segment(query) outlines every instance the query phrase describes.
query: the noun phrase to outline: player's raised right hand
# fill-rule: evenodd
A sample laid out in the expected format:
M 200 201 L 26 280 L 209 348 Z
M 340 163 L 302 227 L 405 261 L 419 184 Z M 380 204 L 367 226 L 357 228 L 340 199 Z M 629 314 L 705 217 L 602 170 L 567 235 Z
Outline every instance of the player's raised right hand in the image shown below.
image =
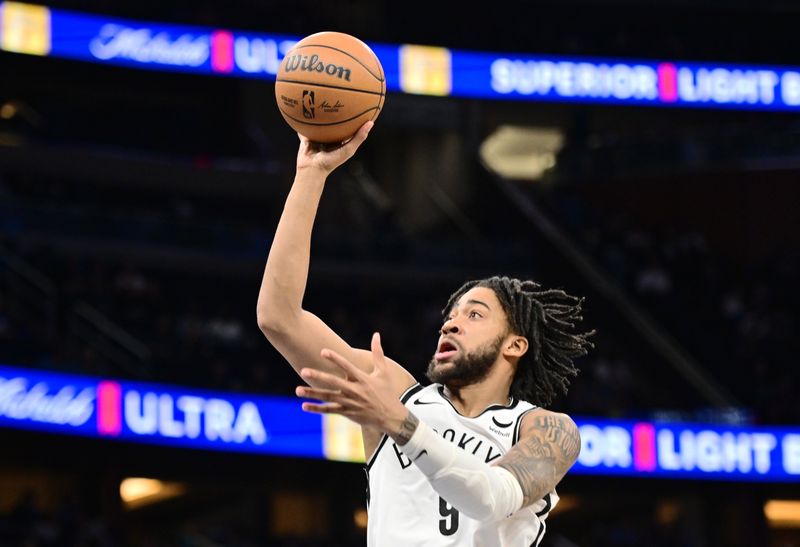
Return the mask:
M 331 145 L 314 142 L 299 134 L 300 144 L 297 159 L 297 172 L 315 169 L 326 176 L 354 155 L 359 146 L 365 141 L 375 122 L 369 121 L 364 124 L 353 137 L 344 143 Z

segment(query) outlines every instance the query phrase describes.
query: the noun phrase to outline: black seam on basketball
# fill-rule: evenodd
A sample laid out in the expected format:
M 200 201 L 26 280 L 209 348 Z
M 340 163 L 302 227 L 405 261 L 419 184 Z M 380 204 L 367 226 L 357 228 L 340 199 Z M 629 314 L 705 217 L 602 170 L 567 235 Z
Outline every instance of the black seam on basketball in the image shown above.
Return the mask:
M 346 51 L 335 47 L 321 44 L 304 44 L 304 45 L 295 47 L 291 50 L 302 49 L 308 47 L 315 47 L 326 48 L 334 50 L 344 54 L 350 57 L 364 67 L 367 72 L 379 81 L 382 82 L 384 81 L 383 77 L 376 76 L 371 70 L 371 69 L 358 59 Z M 378 59 L 378 65 L 382 67 Z
M 317 123 L 309 122 L 303 119 L 299 119 L 289 115 L 285 111 L 281 111 L 286 117 L 291 119 L 296 122 L 317 127 L 334 126 L 349 122 L 363 115 L 372 110 L 376 110 L 380 111 L 380 106 L 376 106 L 367 109 L 360 113 L 350 118 L 343 120 L 335 122 L 327 123 Z
M 313 82 L 302 81 L 282 79 L 276 79 L 276 83 L 289 83 L 302 85 L 309 86 L 313 86 L 333 89 L 337 89 L 349 91 L 354 91 L 362 93 L 374 95 L 385 96 L 385 92 L 378 92 L 353 88 Z
M 382 109 L 383 104 L 384 100 L 382 99 L 381 99 L 375 112 L 370 120 L 370 121 L 374 121 L 377 117 Z

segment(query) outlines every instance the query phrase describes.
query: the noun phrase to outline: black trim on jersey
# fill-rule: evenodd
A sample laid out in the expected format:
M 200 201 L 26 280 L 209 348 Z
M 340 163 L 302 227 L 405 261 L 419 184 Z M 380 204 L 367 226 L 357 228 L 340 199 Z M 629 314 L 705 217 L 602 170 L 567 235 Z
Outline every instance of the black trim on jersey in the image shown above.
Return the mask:
M 542 537 L 542 535 L 544 531 L 544 527 L 545 527 L 544 523 L 540 521 L 539 526 L 539 530 L 538 530 L 536 538 L 530 547 L 538 547 L 538 545 Z
M 367 479 L 366 484 L 366 505 L 368 511 L 369 509 L 370 501 L 371 497 L 371 493 L 369 483 L 369 473 L 366 467 L 364 469 L 366 476 Z
M 370 458 L 366 463 L 365 469 L 369 477 L 369 472 L 378 454 L 388 439 L 390 438 L 384 433 L 379 443 L 379 444 Z M 400 401 L 404 404 L 415 394 L 421 390 L 423 386 L 417 383 L 408 388 L 400 397 Z
M 512 438 L 512 446 L 518 442 L 521 423 L 524 416 L 525 416 L 530 412 L 539 408 L 535 404 L 532 408 L 525 411 L 518 416 L 517 419 Z
M 548 513 L 552 508 L 552 503 L 551 494 L 549 493 L 543 498 L 545 502 L 545 506 L 541 511 L 536 513 L 536 517 L 540 517 Z
M 545 507 L 540 511 L 536 513 L 536 517 L 541 517 L 549 512 L 552 508 L 552 502 L 551 493 L 549 493 L 543 498 L 545 502 Z M 536 537 L 534 541 L 529 547 L 538 547 L 539 543 L 543 537 L 543 533 L 546 527 L 544 521 L 540 519 L 539 522 L 539 529 Z
M 408 388 L 400 397 L 400 401 L 405 405 L 411 397 L 419 391 L 423 389 L 423 385 L 416 383 Z
M 491 405 L 484 409 L 478 416 L 472 417 L 463 416 L 455 407 L 452 403 L 446 396 L 444 393 L 444 386 L 440 385 L 439 384 L 438 389 L 439 393 L 444 400 L 446 400 L 455 411 L 458 415 L 466 418 L 473 419 L 479 417 L 488 411 L 498 410 L 505 409 L 512 409 L 516 407 L 519 401 L 515 397 L 511 396 L 511 402 L 507 405 L 503 405 L 497 404 Z
M 388 438 L 387 434 L 383 434 L 378 446 L 372 455 L 370 459 L 366 464 L 365 469 L 368 475 L 371 468 L 378 454 L 386 442 Z

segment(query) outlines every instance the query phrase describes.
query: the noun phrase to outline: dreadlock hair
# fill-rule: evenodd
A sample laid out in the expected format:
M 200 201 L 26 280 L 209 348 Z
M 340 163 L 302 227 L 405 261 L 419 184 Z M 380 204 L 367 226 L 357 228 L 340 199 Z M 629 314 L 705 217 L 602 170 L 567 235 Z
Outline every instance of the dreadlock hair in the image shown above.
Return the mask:
M 530 280 L 526 281 L 507 277 L 494 276 L 489 278 L 467 282 L 451 295 L 443 312 L 445 318 L 462 295 L 474 287 L 484 287 L 492 289 L 497 296 L 508 318 L 510 329 L 513 333 L 528 338 L 529 350 L 520 358 L 510 390 L 512 396 L 539 406 L 548 406 L 559 393 L 566 394 L 571 378 L 577 375 L 578 371 L 573 362 L 575 358 L 586 355 L 589 347 L 595 347 L 589 339 L 596 331 L 577 332 L 575 322 L 582 320 L 581 309 L 584 299 L 569 295 L 562 290 L 543 290 L 540 285 Z

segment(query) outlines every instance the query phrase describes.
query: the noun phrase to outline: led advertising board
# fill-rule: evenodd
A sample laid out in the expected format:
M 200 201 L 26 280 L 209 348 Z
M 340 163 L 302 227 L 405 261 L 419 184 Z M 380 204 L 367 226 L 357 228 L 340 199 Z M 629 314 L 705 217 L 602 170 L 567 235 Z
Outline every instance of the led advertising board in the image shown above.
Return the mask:
M 577 473 L 639 476 L 653 476 L 695 479 L 737 480 L 777 482 L 800 482 L 800 428 L 776 428 L 712 425 L 689 423 L 662 423 L 591 419 L 587 420 L 576 420 L 580 428 L 582 446 L 578 461 L 570 472 Z
M 323 458 L 323 429 L 320 417 L 303 412 L 295 398 L 252 396 L 235 393 L 221 393 L 155 384 L 104 379 L 0 366 L 0 427 L 7 427 L 191 448 Z
M 761 110 L 800 110 L 800 68 L 611 58 L 574 57 L 464 51 L 432 46 L 369 43 L 384 67 L 388 91 L 415 94 L 509 100 Z M 1 2 L 0 7 L 0 50 L 31 55 L 48 56 L 143 69 L 273 80 L 284 55 L 301 37 L 288 35 L 137 21 L 75 12 L 15 2 Z
M 365 461 L 358 427 L 344 418 L 305 413 L 295 398 L 200 390 L 150 383 L 104 379 L 4 366 L 0 366 L 0 427 L 199 449 L 320 458 L 344 461 Z M 800 428 L 772 428 L 669 423 L 639 422 L 587 418 L 576 420 L 581 432 L 582 446 L 579 458 L 571 472 L 598 475 L 616 475 L 783 482 L 800 482 Z

